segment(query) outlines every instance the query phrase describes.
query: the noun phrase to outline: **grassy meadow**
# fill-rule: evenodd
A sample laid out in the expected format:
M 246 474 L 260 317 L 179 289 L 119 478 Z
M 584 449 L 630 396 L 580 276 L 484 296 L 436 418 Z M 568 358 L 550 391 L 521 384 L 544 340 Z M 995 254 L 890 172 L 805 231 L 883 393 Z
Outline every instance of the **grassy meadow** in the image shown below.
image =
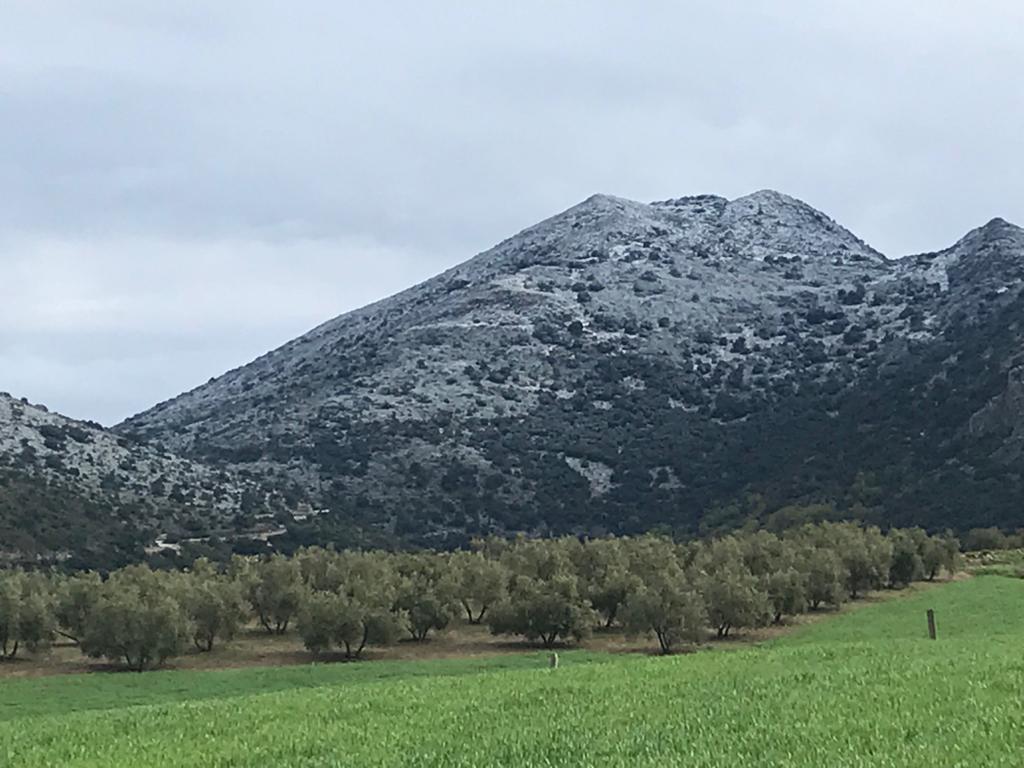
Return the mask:
M 568 652 L 558 670 L 547 670 L 544 653 L 487 658 L 324 665 L 288 668 L 75 676 L 0 681 L 0 766 L 151 766 L 546 766 L 1020 766 L 1024 735 L 1024 580 L 985 575 L 862 606 L 751 647 L 716 645 L 712 651 L 667 658 Z M 937 610 L 939 641 L 927 640 L 925 609 Z

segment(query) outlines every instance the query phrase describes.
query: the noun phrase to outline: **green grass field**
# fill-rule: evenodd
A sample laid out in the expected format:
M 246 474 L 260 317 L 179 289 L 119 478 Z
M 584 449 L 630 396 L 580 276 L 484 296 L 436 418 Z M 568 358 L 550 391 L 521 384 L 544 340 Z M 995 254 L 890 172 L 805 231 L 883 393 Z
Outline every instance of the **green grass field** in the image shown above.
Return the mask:
M 68 677 L 0 682 L 0 766 L 275 766 L 909 766 L 1020 766 L 1024 751 L 1024 580 L 990 576 L 954 583 L 856 609 L 756 647 L 714 651 L 670 658 L 565 654 L 563 668 L 550 672 L 541 654 L 461 661 L 389 662 L 282 669 Z M 939 642 L 928 641 L 924 613 L 930 606 L 938 612 Z

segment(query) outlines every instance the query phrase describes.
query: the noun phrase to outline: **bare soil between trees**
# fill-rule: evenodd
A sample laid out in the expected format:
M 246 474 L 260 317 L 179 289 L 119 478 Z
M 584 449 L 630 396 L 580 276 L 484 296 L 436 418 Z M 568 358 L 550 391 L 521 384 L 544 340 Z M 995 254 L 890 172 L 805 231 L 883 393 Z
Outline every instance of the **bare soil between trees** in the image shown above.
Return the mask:
M 304 649 L 297 633 L 292 630 L 283 635 L 271 635 L 257 625 L 248 626 L 233 640 L 205 653 L 192 649 L 185 655 L 170 660 L 162 670 L 207 670 L 297 666 L 315 663 L 372 663 L 379 660 L 427 661 L 433 659 L 478 658 L 537 652 L 542 646 L 510 636 L 493 636 L 486 627 L 456 621 L 446 630 L 434 633 L 424 642 L 404 640 L 392 646 L 368 649 L 360 661 L 346 661 L 341 653 L 314 654 Z M 747 647 L 769 641 L 809 625 L 877 603 L 899 599 L 947 583 L 950 578 L 929 582 L 918 582 L 905 589 L 876 591 L 837 610 L 819 610 L 788 619 L 782 624 L 738 633 L 725 639 L 709 639 L 696 650 L 703 652 Z M 97 673 L 126 673 L 123 667 L 86 657 L 71 642 L 58 642 L 47 653 L 29 654 L 0 663 L 0 679 L 37 677 Z M 579 649 L 597 653 L 658 655 L 657 643 L 653 638 L 629 637 L 619 628 L 596 630 L 589 638 L 578 644 L 561 644 L 553 650 Z M 971 578 L 968 573 L 959 573 L 952 580 Z

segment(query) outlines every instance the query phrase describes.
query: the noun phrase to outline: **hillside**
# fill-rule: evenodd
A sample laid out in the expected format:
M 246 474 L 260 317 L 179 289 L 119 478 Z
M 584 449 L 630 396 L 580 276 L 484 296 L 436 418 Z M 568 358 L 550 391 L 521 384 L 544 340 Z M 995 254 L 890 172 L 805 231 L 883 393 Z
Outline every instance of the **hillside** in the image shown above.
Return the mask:
M 346 543 L 352 526 L 401 541 L 451 543 L 483 531 L 633 532 L 659 526 L 690 532 L 734 526 L 752 518 L 769 525 L 833 515 L 938 528 L 1020 524 L 1022 413 L 1020 358 L 1024 312 L 1024 231 L 996 218 L 944 251 L 890 261 L 822 213 L 786 195 L 764 190 L 736 200 L 704 195 L 647 204 L 599 195 L 533 227 L 440 276 L 378 303 L 336 318 L 252 363 L 117 426 L 118 435 L 161 445 L 194 461 L 252 474 L 330 511 L 319 520 L 315 537 Z
M 142 545 L 154 543 L 157 537 L 204 537 L 218 533 L 256 532 L 259 526 L 256 518 L 286 508 L 280 494 L 268 490 L 258 479 L 200 464 L 110 433 L 97 424 L 72 420 L 0 392 L 0 556 L 17 559 L 37 557 L 71 557 L 89 565 L 108 567 L 142 556 Z

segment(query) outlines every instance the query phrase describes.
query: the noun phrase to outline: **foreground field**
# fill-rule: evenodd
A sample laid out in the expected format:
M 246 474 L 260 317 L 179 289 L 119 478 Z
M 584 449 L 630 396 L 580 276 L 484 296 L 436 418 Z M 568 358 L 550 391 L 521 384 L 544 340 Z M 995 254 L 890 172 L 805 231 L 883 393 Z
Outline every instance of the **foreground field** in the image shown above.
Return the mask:
M 552 673 L 536 655 L 469 661 L 403 662 L 269 670 L 50 678 L 1 682 L 0 764 L 16 766 L 627 766 L 831 766 L 1019 766 L 1024 737 L 1024 706 L 1018 694 L 1024 684 L 1024 581 L 993 576 L 952 583 L 897 600 L 870 605 L 753 648 L 662 658 L 566 654 L 564 667 Z M 923 612 L 930 606 L 938 613 L 940 641 L 927 640 Z

